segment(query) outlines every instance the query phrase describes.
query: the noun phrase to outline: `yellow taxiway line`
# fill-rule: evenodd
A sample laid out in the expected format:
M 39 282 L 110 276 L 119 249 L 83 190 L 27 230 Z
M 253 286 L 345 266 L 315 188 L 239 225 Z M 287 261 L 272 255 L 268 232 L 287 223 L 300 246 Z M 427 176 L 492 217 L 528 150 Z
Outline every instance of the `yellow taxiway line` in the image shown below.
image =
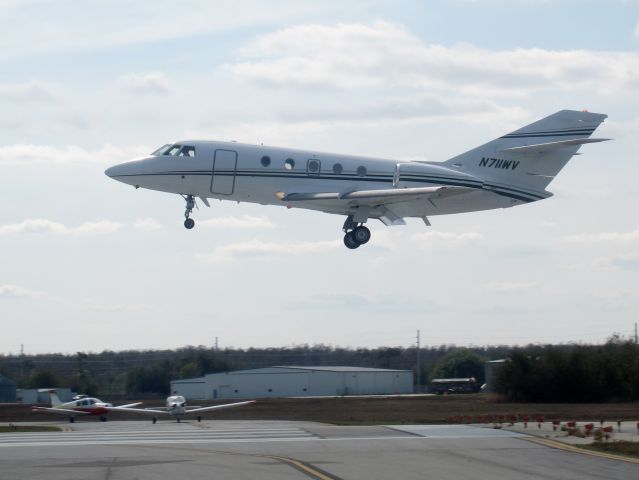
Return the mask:
M 639 459 L 615 454 L 579 448 L 579 447 L 550 439 L 530 436 L 532 437 L 521 438 L 524 440 L 549 447 L 571 452 L 604 458 L 613 460 L 617 460 L 635 464 L 639 464 Z

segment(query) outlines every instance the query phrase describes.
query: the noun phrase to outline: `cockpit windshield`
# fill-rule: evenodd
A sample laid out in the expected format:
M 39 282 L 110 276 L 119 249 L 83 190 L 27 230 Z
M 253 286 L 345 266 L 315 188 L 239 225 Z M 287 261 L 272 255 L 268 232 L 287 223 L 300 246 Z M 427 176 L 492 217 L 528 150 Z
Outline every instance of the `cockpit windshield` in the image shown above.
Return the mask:
M 191 157 L 195 157 L 195 147 L 186 145 L 170 144 L 166 144 L 155 151 L 150 155 L 157 156 L 174 156 Z

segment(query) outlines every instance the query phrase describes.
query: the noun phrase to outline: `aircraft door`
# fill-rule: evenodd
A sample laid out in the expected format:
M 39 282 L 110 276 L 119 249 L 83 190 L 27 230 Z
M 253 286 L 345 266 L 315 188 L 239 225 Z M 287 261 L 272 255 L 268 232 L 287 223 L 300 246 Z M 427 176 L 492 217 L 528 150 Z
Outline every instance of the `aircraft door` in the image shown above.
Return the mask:
M 213 166 L 211 184 L 211 193 L 226 195 L 230 195 L 234 192 L 236 168 L 237 168 L 237 152 L 229 150 L 217 149 L 214 154 Z

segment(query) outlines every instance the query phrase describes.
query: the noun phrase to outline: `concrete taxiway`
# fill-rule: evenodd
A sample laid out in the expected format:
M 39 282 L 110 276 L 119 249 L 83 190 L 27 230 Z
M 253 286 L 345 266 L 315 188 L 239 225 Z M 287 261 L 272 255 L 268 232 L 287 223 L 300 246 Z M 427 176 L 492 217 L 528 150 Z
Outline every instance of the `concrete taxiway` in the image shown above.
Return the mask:
M 466 480 L 496 478 L 521 479 L 617 479 L 637 478 L 639 467 L 634 464 L 550 448 L 527 440 L 527 436 L 520 433 L 465 425 L 364 426 L 348 427 L 305 422 L 247 421 L 159 422 L 155 426 L 149 422 L 116 422 L 100 423 L 86 421 L 64 426 L 71 431 L 57 432 L 0 434 L 0 479 L 92 480 L 202 478 L 254 479 L 421 479 L 426 478 Z

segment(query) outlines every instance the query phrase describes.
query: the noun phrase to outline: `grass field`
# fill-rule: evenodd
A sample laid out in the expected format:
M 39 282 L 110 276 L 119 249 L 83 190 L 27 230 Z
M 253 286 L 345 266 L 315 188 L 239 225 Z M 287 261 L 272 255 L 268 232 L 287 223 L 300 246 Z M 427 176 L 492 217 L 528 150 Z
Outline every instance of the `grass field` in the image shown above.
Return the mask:
M 584 449 L 610 453 L 627 456 L 635 458 L 639 458 L 639 442 L 623 441 L 612 441 L 608 442 L 595 442 L 589 445 L 580 445 L 579 447 Z
M 284 420 L 313 421 L 345 425 L 382 424 L 435 424 L 447 422 L 448 417 L 454 416 L 475 417 L 479 415 L 528 415 L 532 418 L 542 415 L 548 420 L 555 418 L 562 420 L 577 419 L 597 420 L 602 417 L 608 421 L 625 420 L 639 420 L 639 403 L 575 404 L 519 404 L 502 402 L 496 397 L 483 394 L 471 395 L 423 396 L 367 397 L 278 398 L 260 399 L 254 404 L 234 409 L 227 409 L 203 414 L 202 418 L 211 419 L 264 420 Z M 0 406 L 0 422 L 50 420 L 66 421 L 63 416 L 47 413 L 32 412 L 29 406 Z M 151 419 L 147 414 L 109 413 L 109 420 Z M 194 401 L 189 403 L 203 406 L 232 402 L 233 401 Z M 164 400 L 144 401 L 143 407 L 163 405 Z M 96 417 L 89 417 L 78 421 L 98 421 Z

